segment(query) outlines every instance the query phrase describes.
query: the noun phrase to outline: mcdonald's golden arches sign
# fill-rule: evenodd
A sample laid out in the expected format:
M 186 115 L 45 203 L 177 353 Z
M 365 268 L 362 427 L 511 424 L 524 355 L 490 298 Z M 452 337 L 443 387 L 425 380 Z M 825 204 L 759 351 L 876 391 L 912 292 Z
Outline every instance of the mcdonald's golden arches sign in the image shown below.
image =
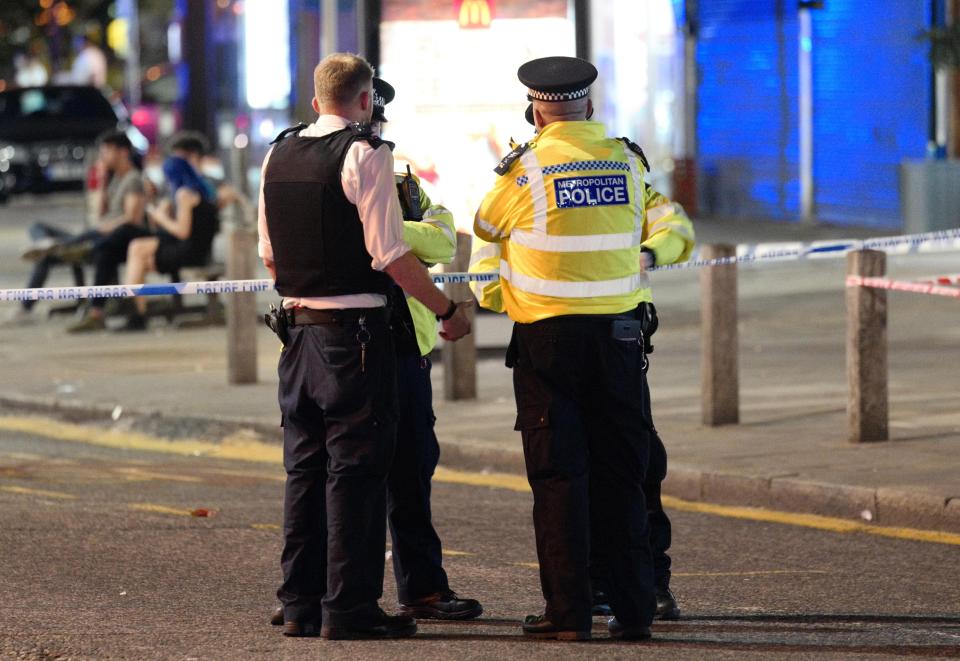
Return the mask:
M 456 6 L 458 17 L 458 23 L 461 28 L 488 28 L 493 18 L 494 12 L 494 0 L 456 0 Z

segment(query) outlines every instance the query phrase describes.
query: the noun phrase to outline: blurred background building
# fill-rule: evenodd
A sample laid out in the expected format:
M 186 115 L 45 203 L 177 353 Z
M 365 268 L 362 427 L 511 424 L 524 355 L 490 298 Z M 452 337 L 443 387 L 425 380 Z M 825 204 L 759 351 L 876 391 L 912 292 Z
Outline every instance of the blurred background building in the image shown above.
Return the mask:
M 595 62 L 602 73 L 593 93 L 598 117 L 616 135 L 629 136 L 644 146 L 653 167 L 653 183 L 702 217 L 855 224 L 887 228 L 915 227 L 922 213 L 932 216 L 920 224 L 958 226 L 956 205 L 929 206 L 955 189 L 958 84 L 949 60 L 938 73 L 931 62 L 931 39 L 954 49 L 952 26 L 959 0 L 6 0 L 0 4 L 0 89 L 14 85 L 16 56 L 35 54 L 54 78 L 72 64 L 76 36 L 88 34 L 105 49 L 110 64 L 107 84 L 128 107 L 131 120 L 155 146 L 180 126 L 205 131 L 253 185 L 258 174 L 256 166 L 274 135 L 288 124 L 311 120 L 312 68 L 325 53 L 341 50 L 363 53 L 399 91 L 388 111 L 387 137 L 397 142 L 397 158 L 410 163 L 466 227 L 510 139 L 529 140 L 533 130 L 523 119 L 525 93 L 514 73 L 521 62 L 547 54 L 579 55 Z

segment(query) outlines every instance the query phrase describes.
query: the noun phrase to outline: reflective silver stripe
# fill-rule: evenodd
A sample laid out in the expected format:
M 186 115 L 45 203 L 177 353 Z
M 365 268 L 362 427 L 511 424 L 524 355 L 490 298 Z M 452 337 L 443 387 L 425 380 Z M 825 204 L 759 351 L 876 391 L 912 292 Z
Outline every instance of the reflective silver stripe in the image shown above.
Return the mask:
M 492 237 L 498 238 L 502 236 L 501 230 L 497 228 L 488 222 L 476 216 L 475 221 L 476 225 L 480 228 L 486 233 Z
M 652 236 L 657 233 L 665 230 L 673 232 L 688 240 L 693 241 L 695 237 L 690 228 L 679 222 L 665 220 L 654 224 L 649 230 L 649 235 Z
M 634 232 L 641 232 L 643 225 L 644 201 L 644 188 L 640 169 L 641 167 L 638 156 L 631 149 L 623 148 L 628 158 L 635 191 L 634 208 Z
M 482 260 L 500 256 L 502 251 L 500 244 L 493 243 L 484 246 L 472 254 L 470 262 L 471 269 Z
M 542 171 L 534 150 L 528 149 L 521 155 L 520 160 L 525 169 L 525 173 L 529 180 L 529 190 L 532 198 L 534 214 L 534 230 L 546 234 L 547 218 L 547 194 Z
M 434 205 L 430 207 L 423 213 L 423 217 L 427 218 L 439 215 L 450 214 L 452 213 L 445 207 L 441 205 Z
M 637 247 L 641 244 L 642 236 L 640 232 L 590 235 L 552 235 L 526 230 L 514 230 L 510 238 L 511 243 L 546 252 L 565 253 L 601 251 L 628 249 Z
M 671 203 L 660 205 L 647 210 L 647 223 L 652 224 L 658 220 L 666 216 L 676 214 L 676 207 Z
M 624 278 L 600 281 L 583 281 L 575 282 L 547 280 L 534 277 L 512 270 L 510 266 L 504 259 L 500 261 L 500 278 L 506 280 L 514 287 L 528 293 L 559 298 L 585 298 L 614 296 L 630 294 L 639 289 L 649 288 L 649 280 L 647 274 L 642 272 Z
M 451 228 L 448 224 L 441 220 L 429 220 L 425 218 L 422 222 L 438 229 L 442 230 L 446 237 L 455 244 L 456 244 L 457 239 L 455 230 Z

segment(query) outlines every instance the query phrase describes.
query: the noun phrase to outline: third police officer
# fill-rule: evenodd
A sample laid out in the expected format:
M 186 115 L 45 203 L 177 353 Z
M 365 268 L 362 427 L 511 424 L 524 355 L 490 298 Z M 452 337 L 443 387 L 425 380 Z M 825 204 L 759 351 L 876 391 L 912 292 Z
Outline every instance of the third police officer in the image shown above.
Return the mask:
M 592 597 L 590 559 L 606 568 L 612 617 L 609 626 L 612 637 L 637 640 L 648 638 L 656 609 L 656 590 L 643 485 L 650 462 L 654 436 L 645 371 L 653 313 L 646 267 L 686 259 L 693 245 L 693 231 L 683 211 L 652 190 L 644 181 L 647 165 L 640 148 L 628 140 L 608 137 L 602 125 L 588 120 L 593 110 L 588 91 L 598 72 L 589 62 L 570 57 L 548 57 L 525 63 L 517 74 L 527 89 L 539 135 L 514 149 L 496 168 L 499 178 L 475 217 L 475 232 L 482 240 L 500 245 L 501 302 L 515 325 L 507 360 L 513 371 L 518 414 L 516 428 L 521 431 L 528 476 L 534 495 L 534 519 L 542 589 L 547 606 L 543 615 L 529 616 L 522 627 L 527 636 L 573 640 L 590 638 Z

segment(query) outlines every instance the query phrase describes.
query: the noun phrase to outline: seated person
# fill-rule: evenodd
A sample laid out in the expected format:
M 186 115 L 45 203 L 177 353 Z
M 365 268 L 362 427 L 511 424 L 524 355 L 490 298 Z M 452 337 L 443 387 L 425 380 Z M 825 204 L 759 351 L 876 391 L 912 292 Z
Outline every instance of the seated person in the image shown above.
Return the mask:
M 118 280 L 117 266 L 125 260 L 128 245 L 132 239 L 148 234 L 144 221 L 145 196 L 136 154 L 130 140 L 123 132 L 113 131 L 102 136 L 99 141 L 98 167 L 103 170 L 109 182 L 102 197 L 98 224 L 96 228 L 78 235 L 41 223 L 34 224 L 29 231 L 34 243 L 24 254 L 25 258 L 35 260 L 35 265 L 27 286 L 31 288 L 43 287 L 53 265 L 68 264 L 72 266 L 76 286 L 84 286 L 83 263 L 92 258 L 95 267 L 94 285 L 116 284 Z M 30 320 L 35 301 L 24 301 L 12 313 L 7 323 L 22 323 Z
M 129 285 L 143 284 L 148 273 L 155 272 L 173 274 L 183 267 L 202 266 L 209 262 L 214 237 L 219 230 L 219 221 L 215 192 L 186 160 L 178 157 L 169 157 L 162 168 L 172 196 L 147 208 L 147 216 L 158 236 L 134 239 L 129 245 L 125 283 Z M 138 296 L 135 300 L 136 310 L 128 319 L 124 330 L 133 331 L 146 330 L 147 300 Z

